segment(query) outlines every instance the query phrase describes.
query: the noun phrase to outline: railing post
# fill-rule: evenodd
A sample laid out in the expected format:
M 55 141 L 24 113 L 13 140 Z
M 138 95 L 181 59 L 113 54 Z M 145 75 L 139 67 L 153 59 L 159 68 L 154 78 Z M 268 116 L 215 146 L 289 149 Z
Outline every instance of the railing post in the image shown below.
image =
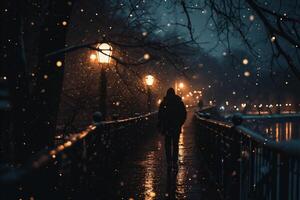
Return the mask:
M 231 199 L 235 200 L 241 200 L 243 199 L 242 188 L 242 181 L 241 183 L 242 177 L 241 171 L 242 165 L 241 155 L 242 145 L 242 137 L 238 132 L 236 129 L 236 127 L 242 124 L 243 120 L 241 115 L 239 114 L 235 114 L 232 118 L 232 122 L 234 126 L 231 129 L 231 138 L 232 140 L 231 145 L 233 146 L 232 149 L 232 158 L 234 166 L 233 170 L 234 168 L 233 174 L 235 171 L 235 175 L 233 179 L 234 183 L 233 183 L 235 188 L 237 188 L 237 192 L 235 189 L 235 192 Z
M 280 187 L 279 185 L 280 191 L 280 198 L 278 199 L 288 199 L 289 195 L 289 189 L 290 185 L 289 180 L 289 172 L 290 174 L 289 163 L 290 159 L 286 156 L 282 154 L 280 156 L 280 167 L 279 171 L 280 175 Z

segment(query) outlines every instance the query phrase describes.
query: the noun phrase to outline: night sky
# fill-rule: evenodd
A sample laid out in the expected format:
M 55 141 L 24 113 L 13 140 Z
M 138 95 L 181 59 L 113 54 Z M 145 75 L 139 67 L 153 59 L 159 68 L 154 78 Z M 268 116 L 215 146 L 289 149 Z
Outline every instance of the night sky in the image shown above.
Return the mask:
M 136 106 L 129 115 L 143 111 L 146 95 L 143 77 L 147 74 L 153 74 L 156 78 L 156 84 L 153 90 L 155 101 L 162 98 L 167 88 L 173 86 L 176 81 L 184 81 L 190 90 L 203 90 L 203 101 L 208 102 L 213 101 L 222 105 L 228 100 L 238 105 L 247 101 L 253 104 L 264 103 L 268 104 L 281 102 L 299 104 L 299 96 L 298 92 L 299 81 L 286 62 L 282 57 L 276 58 L 271 66 L 271 61 L 274 54 L 271 47 L 275 41 L 279 41 L 285 51 L 294 61 L 297 69 L 299 65 L 298 39 L 294 32 L 290 31 L 290 35 L 296 39 L 296 43 L 292 45 L 277 35 L 268 35 L 265 26 L 255 10 L 246 1 L 231 1 L 235 3 L 240 2 L 240 9 L 235 10 L 237 24 L 241 24 L 241 30 L 245 35 L 244 40 L 241 35 L 230 22 L 231 18 L 225 19 L 212 12 L 212 2 L 221 9 L 224 2 L 230 9 L 230 1 L 193 0 L 187 1 L 159 0 L 121 0 L 107 1 L 93 0 L 87 1 L 80 0 L 72 2 L 67 2 L 72 9 L 71 15 L 58 20 L 57 25 L 67 31 L 65 47 L 94 43 L 106 37 L 114 42 L 123 44 L 123 46 L 115 45 L 114 51 L 117 58 L 133 62 L 148 61 L 141 65 L 126 65 L 114 63 L 108 71 L 109 80 L 109 97 L 113 112 L 119 112 L 120 107 L 128 112 L 127 105 L 133 102 Z M 84 101 L 85 96 L 90 96 L 91 104 L 89 117 L 96 107 L 99 73 L 99 67 L 90 61 L 90 54 L 96 54 L 94 50 L 87 48 L 80 48 L 75 51 L 66 52 L 59 61 L 63 62 L 64 76 L 61 109 L 68 105 L 72 105 L 74 110 L 78 104 L 77 100 Z M 38 70 L 39 53 L 37 41 L 46 16 L 48 8 L 44 1 L 36 1 L 26 4 L 26 11 L 24 15 L 24 40 L 30 78 L 34 83 Z M 288 22 L 289 18 L 299 18 L 299 6 L 296 0 L 286 2 L 276 1 L 261 1 L 255 1 L 263 8 L 268 8 L 272 12 L 282 14 L 283 22 Z M 134 48 L 124 47 L 128 45 L 144 44 L 144 47 Z M 1 11 L 5 15 L 10 14 L 12 8 L 8 7 Z M 270 13 L 266 17 L 272 25 L 276 24 Z M 144 42 L 148 43 L 155 42 L 160 45 L 147 46 Z M 188 14 L 183 10 L 182 2 L 186 4 Z M 46 82 L 50 74 L 42 74 Z M 165 45 L 173 47 L 167 49 L 161 48 Z M 228 24 L 228 33 L 223 28 Z M 183 45 L 175 45 L 186 42 L 189 44 Z M 188 43 L 193 37 L 194 41 Z M 249 47 L 245 42 L 247 38 Z M 50 53 L 47 48 L 45 53 Z M 288 25 L 287 30 L 292 29 Z M 11 44 L 11 40 L 6 40 Z
M 241 21 L 247 29 L 246 37 L 253 48 L 251 52 L 238 32 L 232 29 L 228 35 L 228 39 L 230 43 L 230 50 L 224 33 L 218 34 L 216 29 L 217 17 L 215 16 L 216 21 L 212 21 L 210 7 L 203 1 L 189 1 L 185 3 L 189 8 L 193 36 L 198 45 L 199 51 L 191 56 L 183 56 L 185 77 L 171 66 L 161 67 L 154 61 L 143 67 L 150 73 L 154 73 L 161 82 L 155 92 L 161 98 L 166 88 L 173 85 L 174 79 L 170 77 L 178 77 L 190 83 L 196 89 L 202 89 L 207 90 L 206 101 L 218 99 L 223 105 L 226 99 L 232 99 L 237 103 L 244 102 L 250 96 L 259 96 L 260 102 L 275 102 L 278 95 L 273 91 L 277 91 L 288 101 L 294 101 L 295 96 L 299 83 L 286 65 L 283 60 L 279 59 L 280 67 L 276 65 L 270 67 L 270 61 L 272 53 L 269 42 L 273 38 L 269 38 L 261 21 L 252 9 L 243 1 L 240 12 Z M 140 13 L 144 13 L 145 20 L 154 24 L 156 28 L 150 35 L 147 31 L 147 26 L 142 27 L 137 31 L 151 39 L 163 39 L 175 33 L 182 41 L 192 39 L 186 26 L 187 22 L 187 17 L 183 10 L 182 6 L 171 1 L 112 1 L 96 5 L 97 1 L 79 2 L 75 5 L 68 38 L 70 45 L 95 41 L 104 34 L 110 35 L 116 39 L 121 39 L 118 35 L 122 30 L 115 21 L 134 21 Z M 293 16 L 298 14 L 293 2 L 285 3 L 279 11 L 279 4 L 269 1 L 259 1 L 262 5 L 269 7 L 281 13 L 287 13 Z M 75 61 L 74 56 L 78 58 L 79 53 L 82 57 L 81 63 L 87 62 L 88 56 L 86 51 L 67 54 L 67 60 Z M 145 72 L 142 68 L 134 68 L 142 77 Z M 113 11 L 117 5 L 122 6 L 117 12 Z M 145 86 L 137 84 L 138 92 Z M 150 50 L 144 49 L 144 53 L 140 54 L 138 59 Z M 135 12 L 130 13 L 131 7 L 135 7 Z M 239 93 L 241 99 L 236 98 Z M 214 1 L 219 4 L 223 1 Z M 281 89 L 274 90 L 277 86 Z M 221 93 L 221 96 L 215 95 Z

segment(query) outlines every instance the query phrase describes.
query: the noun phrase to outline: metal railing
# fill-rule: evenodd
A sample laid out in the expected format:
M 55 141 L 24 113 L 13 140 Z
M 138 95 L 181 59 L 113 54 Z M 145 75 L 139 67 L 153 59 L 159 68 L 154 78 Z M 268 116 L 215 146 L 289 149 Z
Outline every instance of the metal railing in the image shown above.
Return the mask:
M 121 162 L 124 155 L 134 149 L 139 140 L 147 135 L 147 128 L 154 127 L 157 111 L 143 115 L 126 119 L 110 121 L 105 121 L 89 125 L 86 129 L 79 132 L 71 134 L 64 140 L 54 147 L 43 150 L 36 155 L 24 166 L 17 168 L 10 168 L 0 169 L 0 199 L 73 199 L 82 196 L 87 199 L 101 198 L 101 194 L 90 194 L 91 187 L 101 187 L 101 184 L 105 189 L 106 179 L 111 178 L 107 175 L 113 171 L 116 164 Z
M 300 200 L 300 141 L 286 141 L 278 142 L 264 137 L 260 134 L 253 131 L 243 126 L 241 117 L 237 117 L 232 120 L 236 123 L 228 123 L 206 118 L 200 113 L 196 113 L 195 117 L 199 130 L 198 139 L 201 145 L 203 152 L 208 163 L 224 196 L 224 199 L 257 200 Z

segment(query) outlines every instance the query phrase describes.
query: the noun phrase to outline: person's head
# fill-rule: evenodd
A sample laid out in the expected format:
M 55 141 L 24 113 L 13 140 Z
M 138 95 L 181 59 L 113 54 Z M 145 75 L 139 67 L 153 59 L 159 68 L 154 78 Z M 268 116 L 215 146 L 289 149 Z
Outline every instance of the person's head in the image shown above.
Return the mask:
M 175 90 L 172 88 L 170 88 L 167 90 L 166 97 L 171 97 L 175 96 Z

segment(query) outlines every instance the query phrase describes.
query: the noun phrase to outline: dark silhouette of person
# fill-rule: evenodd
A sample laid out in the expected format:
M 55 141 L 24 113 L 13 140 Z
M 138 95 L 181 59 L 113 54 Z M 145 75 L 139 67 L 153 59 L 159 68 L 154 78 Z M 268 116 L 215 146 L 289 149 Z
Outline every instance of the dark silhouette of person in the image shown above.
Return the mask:
M 177 169 L 178 167 L 178 153 L 179 147 L 178 147 L 180 132 L 181 134 L 181 128 L 184 123 L 186 119 L 186 110 L 185 106 L 183 102 L 179 96 L 175 94 L 174 88 L 168 88 L 166 95 L 161 103 L 159 107 L 158 118 L 158 127 L 160 131 L 165 137 L 165 149 L 168 167 L 168 170 L 172 168 Z

